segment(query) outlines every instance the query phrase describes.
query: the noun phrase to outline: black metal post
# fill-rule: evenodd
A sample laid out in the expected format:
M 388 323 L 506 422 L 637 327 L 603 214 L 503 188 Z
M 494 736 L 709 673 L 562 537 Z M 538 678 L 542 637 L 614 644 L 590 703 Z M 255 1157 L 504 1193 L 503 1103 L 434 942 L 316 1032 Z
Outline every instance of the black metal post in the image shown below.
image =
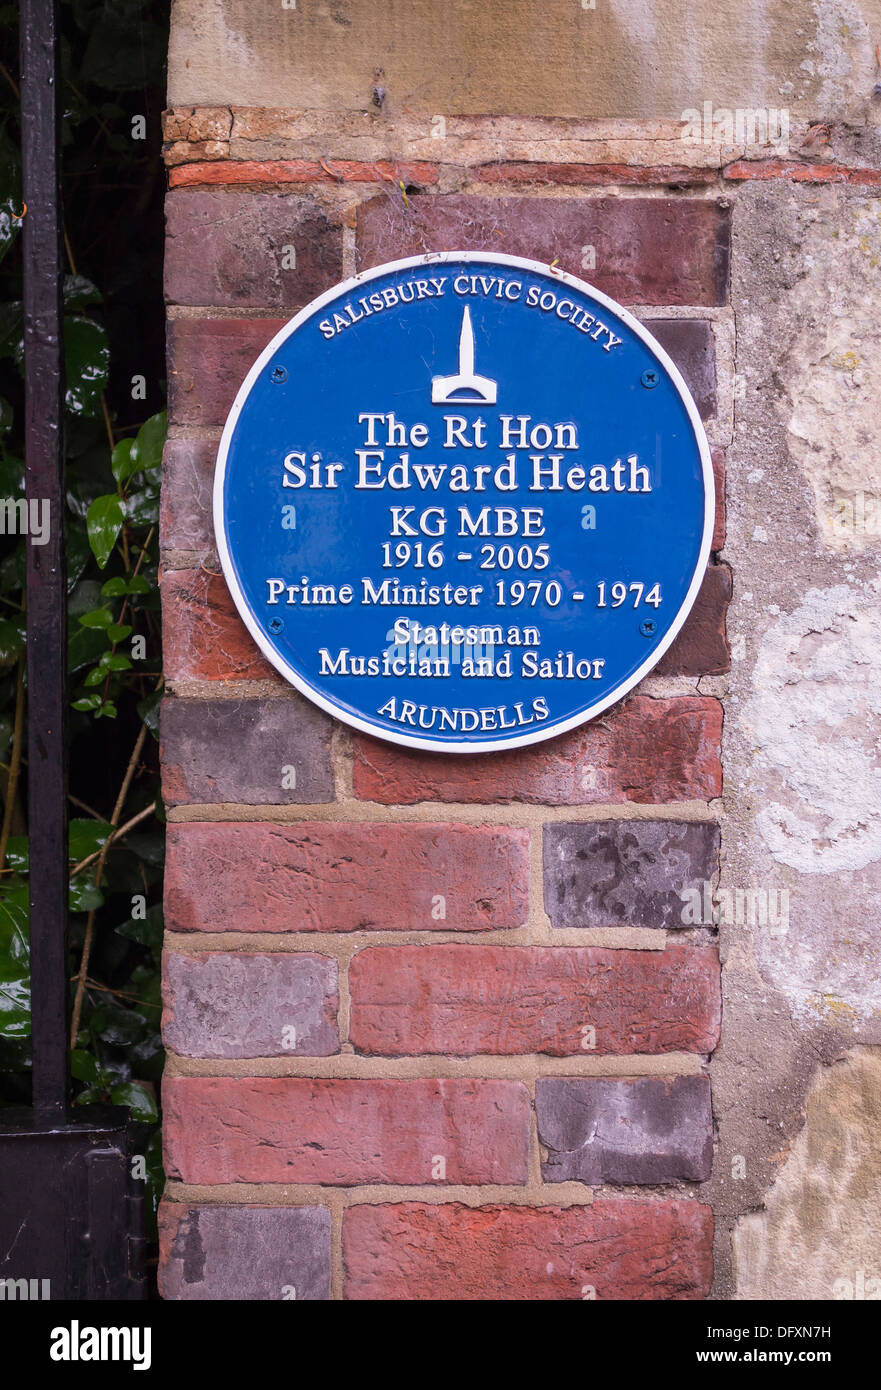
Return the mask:
M 50 520 L 48 543 L 27 545 L 28 815 L 30 864 L 30 946 L 32 993 L 33 1099 L 36 1121 L 47 1123 L 67 1119 L 69 1098 L 68 1026 L 67 855 L 67 753 L 66 568 L 64 544 L 63 381 L 59 104 L 58 91 L 58 0 L 20 0 L 21 105 L 23 170 L 24 344 L 26 380 L 26 491 L 29 511 L 47 506 Z

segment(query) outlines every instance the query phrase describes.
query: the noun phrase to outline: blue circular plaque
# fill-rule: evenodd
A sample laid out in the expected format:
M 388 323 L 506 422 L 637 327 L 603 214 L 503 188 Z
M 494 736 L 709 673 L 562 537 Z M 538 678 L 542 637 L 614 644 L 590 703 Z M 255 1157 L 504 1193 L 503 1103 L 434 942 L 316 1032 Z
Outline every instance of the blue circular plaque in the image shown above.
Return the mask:
M 225 576 L 239 613 L 264 654 L 289 681 L 323 709 L 361 730 L 407 746 L 466 753 L 520 746 L 546 739 L 591 719 L 631 690 L 669 648 L 695 599 L 709 555 L 715 512 L 710 452 L 697 410 L 676 367 L 642 324 L 601 293 L 569 275 L 524 259 L 485 253 L 445 253 L 410 258 L 367 271 L 321 296 L 298 314 L 272 341 L 247 375 L 225 424 L 214 481 L 215 528 Z

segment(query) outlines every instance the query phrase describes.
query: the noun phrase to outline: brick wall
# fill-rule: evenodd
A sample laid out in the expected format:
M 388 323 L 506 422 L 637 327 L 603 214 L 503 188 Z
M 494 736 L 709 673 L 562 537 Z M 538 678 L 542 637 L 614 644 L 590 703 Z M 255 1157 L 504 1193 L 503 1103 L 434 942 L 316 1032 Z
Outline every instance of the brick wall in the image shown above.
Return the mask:
M 705 1196 L 715 1141 L 707 1063 L 720 1038 L 720 965 L 711 929 L 683 925 L 680 892 L 718 877 L 721 715 L 730 570 L 714 556 L 697 603 L 676 643 L 636 693 L 592 723 L 536 748 L 472 757 L 420 754 L 351 733 L 290 690 L 261 656 L 236 615 L 214 551 L 209 499 L 219 429 L 247 368 L 289 315 L 344 276 L 387 260 L 432 249 L 488 249 L 554 262 L 636 309 L 682 369 L 709 429 L 718 484 L 717 551 L 724 543 L 724 454 L 731 423 L 728 196 L 714 171 L 663 164 L 534 163 L 322 158 L 248 159 L 248 137 L 267 143 L 271 113 L 171 112 L 167 260 L 171 432 L 165 462 L 162 589 L 168 694 L 161 719 L 164 792 L 169 807 L 165 971 L 165 1152 L 169 1183 L 161 1214 L 161 1291 L 175 1298 L 440 1299 L 705 1298 L 711 1288 L 713 1217 Z M 296 247 L 296 270 L 281 270 L 283 246 Z M 230 158 L 232 120 L 246 133 Z

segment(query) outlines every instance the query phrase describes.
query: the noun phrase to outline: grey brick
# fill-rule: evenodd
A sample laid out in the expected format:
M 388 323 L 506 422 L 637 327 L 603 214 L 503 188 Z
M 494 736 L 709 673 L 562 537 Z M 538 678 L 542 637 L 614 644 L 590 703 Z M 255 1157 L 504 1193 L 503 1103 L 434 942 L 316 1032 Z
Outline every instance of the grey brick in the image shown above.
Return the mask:
M 179 1055 L 208 1058 L 243 1058 L 288 1055 L 323 1056 L 338 1052 L 338 972 L 335 960 L 312 953 L 282 954 L 209 953 L 193 956 L 166 951 L 163 958 L 164 1043 Z M 295 1028 L 293 1047 L 285 1029 Z
M 165 1299 L 207 1301 L 211 1300 L 262 1301 L 282 1300 L 295 1295 L 296 1301 L 322 1301 L 330 1299 L 330 1212 L 326 1207 L 185 1206 L 164 1201 L 160 1208 L 160 1292 Z
M 710 1078 L 700 1075 L 671 1078 L 607 1079 L 544 1078 L 536 1086 L 536 1109 L 540 1142 L 550 1151 L 542 1164 L 543 1179 L 550 1182 L 580 1181 L 592 1184 L 663 1184 L 679 1180 L 704 1181 L 710 1177 L 713 1150 Z
M 684 892 L 695 889 L 702 894 L 704 882 L 711 880 L 718 868 L 720 837 L 719 826 L 702 822 L 611 820 L 578 824 L 562 823 L 545 825 L 543 851 L 545 908 L 555 928 L 603 928 L 620 926 L 642 928 L 677 929 L 690 924 L 682 921 Z
M 248 805 L 309 804 L 333 801 L 334 797 L 331 745 L 332 720 L 300 695 L 295 697 L 246 700 L 193 700 L 170 698 L 163 702 L 161 716 L 163 795 L 167 804 L 236 802 Z M 283 787 L 285 767 L 294 768 L 295 786 Z
M 213 552 L 215 542 L 212 514 L 212 490 L 217 444 L 211 441 L 175 439 L 167 441 L 164 452 L 160 512 L 160 543 L 164 551 L 175 550 Z

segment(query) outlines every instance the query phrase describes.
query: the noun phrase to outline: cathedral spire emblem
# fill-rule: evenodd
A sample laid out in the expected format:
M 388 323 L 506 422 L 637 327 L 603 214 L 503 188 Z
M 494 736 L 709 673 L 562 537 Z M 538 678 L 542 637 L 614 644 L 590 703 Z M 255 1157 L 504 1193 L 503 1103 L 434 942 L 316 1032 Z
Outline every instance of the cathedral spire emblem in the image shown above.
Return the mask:
M 433 377 L 431 398 L 433 404 L 478 404 L 495 405 L 497 398 L 497 381 L 475 374 L 475 355 L 474 336 L 469 307 L 465 305 L 459 340 L 459 371 L 454 375 Z

